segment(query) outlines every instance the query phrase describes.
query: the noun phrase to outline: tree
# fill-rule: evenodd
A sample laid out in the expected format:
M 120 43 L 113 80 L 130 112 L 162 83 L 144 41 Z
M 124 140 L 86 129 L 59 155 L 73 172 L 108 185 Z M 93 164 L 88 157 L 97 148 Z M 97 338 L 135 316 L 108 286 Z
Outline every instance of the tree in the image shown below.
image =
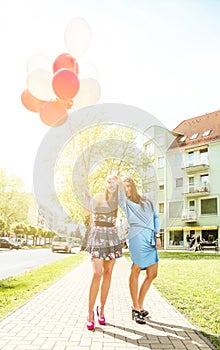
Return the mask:
M 11 224 L 15 222 L 19 222 L 27 220 L 28 216 L 28 211 L 30 198 L 28 193 L 24 189 L 24 185 L 21 179 L 8 174 L 2 169 L 0 169 L 0 205 L 1 219 L 5 220 L 7 229 L 9 229 Z
M 6 221 L 1 217 L 0 218 L 0 232 L 1 236 L 3 232 L 4 233 L 6 231 L 7 227 Z
M 55 179 L 58 197 L 60 202 L 68 213 L 72 220 L 76 222 L 88 225 L 88 218 L 84 216 L 82 210 L 85 203 L 85 197 L 88 192 L 88 197 L 94 193 L 103 191 L 105 180 L 109 173 L 131 176 L 142 185 L 142 177 L 144 174 L 143 170 L 148 162 L 143 153 L 138 147 L 138 138 L 141 138 L 137 131 L 132 128 L 126 128 L 122 126 L 104 125 L 100 125 L 84 130 L 70 141 L 63 151 L 57 164 Z

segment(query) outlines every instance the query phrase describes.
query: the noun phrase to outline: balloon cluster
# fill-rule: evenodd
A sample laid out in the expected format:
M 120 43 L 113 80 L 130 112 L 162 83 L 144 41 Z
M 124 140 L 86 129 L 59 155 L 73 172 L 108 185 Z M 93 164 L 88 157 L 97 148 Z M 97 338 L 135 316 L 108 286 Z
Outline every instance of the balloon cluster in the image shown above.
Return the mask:
M 91 40 L 91 31 L 90 27 L 86 21 L 80 17 L 75 17 L 68 24 L 64 33 L 64 41 L 67 51 L 57 56 L 51 67 L 50 61 L 44 55 L 36 55 L 30 58 L 27 63 L 27 88 L 21 93 L 21 100 L 25 108 L 33 112 L 39 113 L 40 118 L 43 123 L 49 126 L 60 125 L 64 123 L 68 116 L 68 110 L 72 108 L 79 109 L 96 103 L 100 99 L 101 89 L 99 83 L 95 78 L 89 77 L 80 80 L 79 75 L 79 65 L 77 60 L 87 49 Z

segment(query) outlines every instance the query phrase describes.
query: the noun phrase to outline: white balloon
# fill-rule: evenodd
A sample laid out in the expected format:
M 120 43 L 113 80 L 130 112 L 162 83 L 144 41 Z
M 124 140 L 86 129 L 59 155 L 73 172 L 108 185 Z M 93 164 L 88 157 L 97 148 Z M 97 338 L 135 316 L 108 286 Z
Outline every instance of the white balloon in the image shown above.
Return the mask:
M 92 35 L 91 31 L 91 27 L 89 25 L 86 20 L 80 17 L 74 17 L 68 24 L 65 30 L 64 35 L 64 42 L 67 49 L 70 54 L 75 58 L 77 58 L 85 52 L 88 48 L 90 44 Z
M 94 64 L 86 62 L 78 61 L 79 67 L 79 75 L 78 75 L 80 80 L 87 78 L 92 78 L 98 80 L 99 76 L 97 67 Z
M 98 102 L 99 99 L 101 94 L 101 88 L 99 83 L 96 79 L 90 78 L 86 79 L 84 79 L 80 81 L 80 88 L 77 94 L 73 100 L 73 105 L 77 108 L 81 108 L 93 105 Z
M 39 69 L 32 70 L 27 76 L 27 88 L 33 96 L 41 100 L 46 100 L 48 101 L 56 97 L 52 87 L 52 79 L 53 75 L 52 72 L 50 72 L 44 69 L 38 68 Z
M 39 54 L 37 54 L 28 58 L 27 62 L 26 63 L 26 68 L 27 72 L 29 72 L 38 68 L 47 69 L 45 70 L 50 70 L 52 66 L 52 64 L 47 56 Z

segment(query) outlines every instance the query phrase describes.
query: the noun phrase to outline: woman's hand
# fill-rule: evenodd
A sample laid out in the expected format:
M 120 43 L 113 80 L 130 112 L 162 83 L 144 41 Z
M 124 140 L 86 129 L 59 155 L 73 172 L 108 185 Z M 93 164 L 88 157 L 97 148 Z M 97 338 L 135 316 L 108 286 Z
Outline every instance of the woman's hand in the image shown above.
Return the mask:
M 161 249 L 162 247 L 161 241 L 160 237 L 156 237 L 156 247 L 157 249 Z

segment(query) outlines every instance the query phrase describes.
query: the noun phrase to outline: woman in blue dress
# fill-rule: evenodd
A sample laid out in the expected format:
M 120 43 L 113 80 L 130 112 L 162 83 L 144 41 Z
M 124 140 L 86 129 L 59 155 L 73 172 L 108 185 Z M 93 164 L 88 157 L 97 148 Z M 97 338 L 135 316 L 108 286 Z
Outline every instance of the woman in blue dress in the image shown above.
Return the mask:
M 151 285 L 152 281 L 156 278 L 158 270 L 158 261 L 159 261 L 157 249 L 161 249 L 160 228 L 160 224 L 158 215 L 150 199 L 142 196 L 138 192 L 135 184 L 132 178 L 127 177 L 118 181 L 119 187 L 119 204 L 125 213 L 128 221 L 129 227 L 127 238 L 127 242 L 130 253 L 130 257 L 132 262 L 131 271 L 129 279 L 129 285 L 131 297 L 133 303 L 132 312 L 132 317 L 137 323 L 144 324 L 147 322 L 143 319 L 148 315 L 148 311 L 143 308 L 144 299 Z M 138 291 L 138 281 L 141 270 L 145 270 L 146 274 L 145 278 Z

